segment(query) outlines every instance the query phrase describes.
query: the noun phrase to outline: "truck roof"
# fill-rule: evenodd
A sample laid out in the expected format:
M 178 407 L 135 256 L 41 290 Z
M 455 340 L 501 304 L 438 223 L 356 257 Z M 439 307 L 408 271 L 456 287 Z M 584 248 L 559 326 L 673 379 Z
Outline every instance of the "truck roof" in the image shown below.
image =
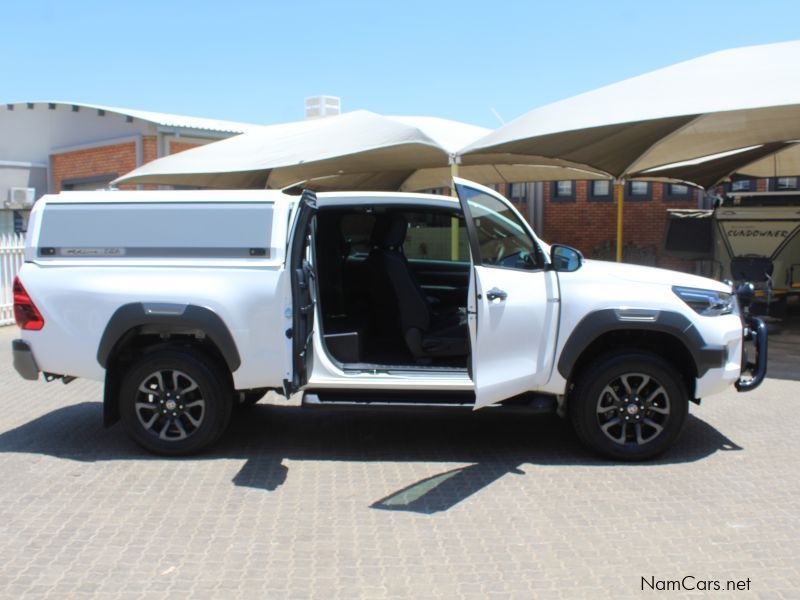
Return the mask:
M 287 194 L 280 190 L 243 190 L 206 189 L 202 190 L 134 190 L 65 191 L 57 194 L 43 196 L 42 201 L 48 204 L 100 204 L 123 203 L 174 203 L 221 202 L 230 201 L 240 203 L 258 203 L 282 201 L 295 202 L 300 197 Z M 343 204 L 355 200 L 364 199 L 372 202 L 389 204 L 421 201 L 427 204 L 433 204 L 452 209 L 458 200 L 450 196 L 422 193 L 363 191 L 354 192 L 338 191 L 318 193 L 317 197 L 330 205 Z

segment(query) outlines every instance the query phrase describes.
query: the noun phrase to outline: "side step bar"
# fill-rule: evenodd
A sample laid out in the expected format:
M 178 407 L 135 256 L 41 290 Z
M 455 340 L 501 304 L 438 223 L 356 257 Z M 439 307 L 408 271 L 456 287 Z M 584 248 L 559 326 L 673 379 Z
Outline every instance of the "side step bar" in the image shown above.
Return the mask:
M 452 392 L 442 392 L 438 393 L 410 391 L 404 392 L 388 391 L 384 392 L 376 391 L 367 392 L 315 390 L 304 393 L 302 405 L 307 407 L 348 408 L 384 408 L 425 409 L 438 408 L 472 410 L 475 402 L 474 393 Z M 557 409 L 557 401 L 555 396 L 530 393 L 509 399 L 498 405 L 486 407 L 485 411 L 522 412 L 529 414 L 555 414 Z

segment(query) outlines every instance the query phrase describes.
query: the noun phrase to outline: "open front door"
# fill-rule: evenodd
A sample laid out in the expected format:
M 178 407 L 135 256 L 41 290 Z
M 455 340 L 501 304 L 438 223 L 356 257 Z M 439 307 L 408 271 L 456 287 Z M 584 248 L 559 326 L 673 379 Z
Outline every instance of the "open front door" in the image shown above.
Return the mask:
M 307 368 L 308 354 L 311 344 L 313 330 L 314 304 L 311 292 L 311 281 L 314 275 L 313 269 L 308 259 L 308 251 L 313 221 L 317 211 L 316 194 L 309 190 L 304 190 L 301 197 L 289 247 L 288 266 L 291 278 L 292 310 L 293 324 L 291 332 L 292 346 L 292 380 L 286 384 L 287 394 L 295 392 L 306 383 L 308 378 Z
M 465 180 L 455 178 L 456 189 L 465 216 L 473 264 L 473 274 L 469 301 L 472 372 L 476 397 L 475 409 L 480 408 L 535 389 L 547 381 L 553 364 L 558 320 L 558 286 L 555 272 L 546 269 L 546 258 L 540 244 L 522 218 L 506 199 L 492 190 Z

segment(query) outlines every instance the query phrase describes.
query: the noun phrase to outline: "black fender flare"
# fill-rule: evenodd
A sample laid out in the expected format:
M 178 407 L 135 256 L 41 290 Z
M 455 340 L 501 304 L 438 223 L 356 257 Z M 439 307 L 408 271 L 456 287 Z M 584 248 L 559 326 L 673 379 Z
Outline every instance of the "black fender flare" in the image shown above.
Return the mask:
M 110 319 L 101 338 L 97 353 L 97 359 L 102 368 L 107 368 L 114 349 L 122 337 L 130 330 L 139 327 L 146 327 L 149 332 L 162 333 L 200 332 L 207 336 L 218 348 L 231 372 L 236 371 L 241 364 L 241 359 L 234 340 L 228 328 L 221 318 L 210 309 L 195 305 L 160 303 L 131 303 L 122 306 L 116 310 Z
M 691 355 L 697 371 L 697 376 L 701 377 L 711 369 L 724 366 L 728 350 L 723 346 L 710 345 L 706 343 L 689 318 L 679 312 L 630 308 L 632 309 L 605 309 L 588 313 L 576 326 L 565 343 L 557 364 L 558 372 L 568 381 L 582 352 L 602 335 L 615 331 L 635 330 L 640 331 L 654 331 L 668 334 L 678 339 Z

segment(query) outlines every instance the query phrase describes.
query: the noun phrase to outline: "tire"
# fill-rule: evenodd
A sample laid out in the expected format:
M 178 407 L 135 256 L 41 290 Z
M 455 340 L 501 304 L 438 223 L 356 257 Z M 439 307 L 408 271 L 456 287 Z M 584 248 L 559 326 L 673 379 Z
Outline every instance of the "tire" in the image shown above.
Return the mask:
M 155 454 L 173 456 L 193 454 L 211 445 L 222 435 L 230 420 L 232 405 L 232 391 L 228 376 L 208 356 L 190 349 L 165 349 L 144 355 L 132 365 L 122 381 L 119 398 L 120 417 L 129 436 L 145 449 Z
M 688 412 L 688 395 L 683 378 L 670 364 L 657 355 L 641 352 L 618 352 L 604 355 L 579 375 L 569 402 L 569 413 L 575 432 L 582 443 L 595 452 L 613 459 L 635 461 L 651 459 L 670 447 L 682 431 Z
M 267 388 L 259 388 L 241 391 L 235 391 L 233 396 L 234 400 L 234 409 L 237 411 L 245 411 L 259 402 L 269 391 Z

